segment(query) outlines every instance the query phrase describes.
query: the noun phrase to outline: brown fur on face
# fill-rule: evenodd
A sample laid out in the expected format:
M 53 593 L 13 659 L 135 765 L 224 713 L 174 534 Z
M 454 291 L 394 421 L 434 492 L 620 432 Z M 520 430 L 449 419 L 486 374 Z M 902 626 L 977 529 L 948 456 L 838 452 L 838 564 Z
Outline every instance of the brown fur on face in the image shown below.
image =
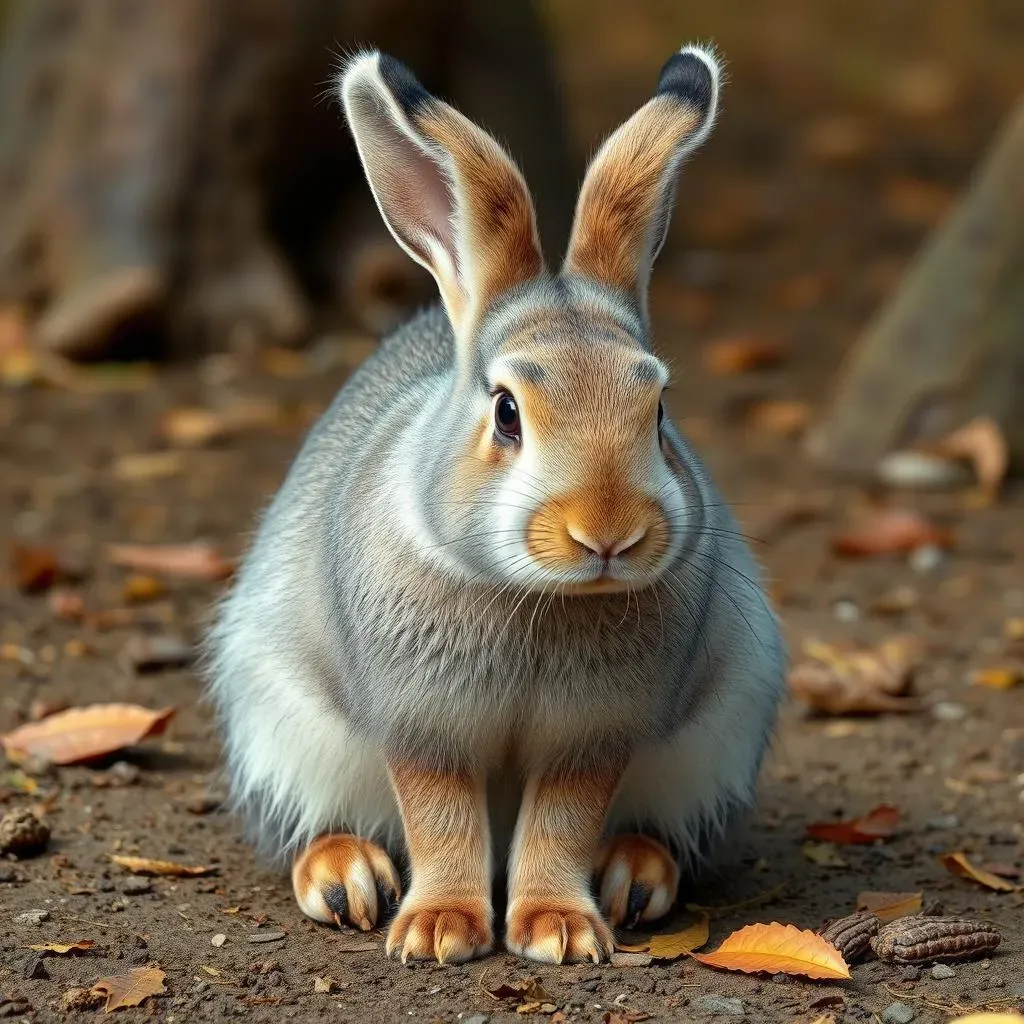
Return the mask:
M 670 171 L 680 142 L 703 122 L 702 113 L 665 95 L 649 101 L 608 139 L 585 178 L 578 204 L 565 268 L 617 289 L 633 291 L 643 275 L 643 262 L 649 258 L 648 235 L 665 193 L 665 175 Z

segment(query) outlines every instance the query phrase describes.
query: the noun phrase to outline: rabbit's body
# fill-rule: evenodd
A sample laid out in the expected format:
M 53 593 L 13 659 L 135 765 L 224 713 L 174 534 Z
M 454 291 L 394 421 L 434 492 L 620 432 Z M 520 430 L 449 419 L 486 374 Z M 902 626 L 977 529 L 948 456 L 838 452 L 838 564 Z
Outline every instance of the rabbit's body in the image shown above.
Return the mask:
M 491 882 L 495 864 L 508 864 L 507 947 L 536 960 L 603 959 L 613 944 L 608 925 L 656 919 L 672 906 L 682 860 L 693 858 L 736 808 L 750 803 L 782 690 L 782 643 L 747 547 L 696 456 L 667 419 L 661 401 L 669 370 L 653 353 L 645 305 L 649 267 L 664 237 L 678 163 L 709 131 L 717 96 L 717 64 L 707 51 L 688 47 L 666 63 L 655 97 L 604 143 L 584 182 L 565 265 L 557 276 L 544 269 L 530 196 L 515 166 L 487 134 L 426 92 L 401 64 L 376 53 L 356 57 L 342 79 L 344 104 L 378 207 L 402 248 L 435 275 L 443 302 L 397 332 L 356 372 L 311 434 L 262 525 L 212 639 L 212 690 L 223 720 L 234 790 L 264 848 L 293 856 L 292 880 L 302 910 L 319 920 L 371 927 L 402 886 L 382 843 L 407 853 L 412 882 L 388 934 L 388 952 L 458 961 L 486 952 L 493 944 Z M 588 888 L 597 871 L 599 907 Z
M 431 430 L 449 438 L 461 429 L 452 405 L 452 334 L 442 311 L 435 307 L 397 332 L 356 372 L 311 434 L 267 516 L 223 614 L 216 647 L 215 695 L 224 712 L 230 769 L 258 836 L 275 853 L 291 852 L 323 831 L 342 828 L 392 843 L 401 837 L 401 822 L 382 756 L 387 744 L 434 760 L 488 766 L 501 779 L 535 764 L 622 744 L 630 751 L 630 764 L 610 814 L 609 828 L 651 827 L 689 853 L 737 807 L 750 803 L 778 697 L 782 651 L 748 551 L 728 510 L 678 433 L 669 441 L 690 472 L 686 546 L 660 586 L 641 592 L 566 598 L 460 579 L 403 498 L 434 474 Z M 506 849 L 517 803 L 517 788 L 501 786 L 492 807 L 496 849 Z M 431 512 L 459 519 L 459 509 L 437 501 Z M 572 300 L 550 287 L 549 307 Z

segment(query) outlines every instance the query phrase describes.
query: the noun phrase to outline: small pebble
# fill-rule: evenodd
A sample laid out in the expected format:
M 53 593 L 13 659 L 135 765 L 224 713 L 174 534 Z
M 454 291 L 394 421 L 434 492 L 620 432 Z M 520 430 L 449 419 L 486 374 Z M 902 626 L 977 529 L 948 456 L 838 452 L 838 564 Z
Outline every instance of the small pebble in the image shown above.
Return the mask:
M 490 1016 L 486 1014 L 479 1013 L 461 1018 L 461 1024 L 489 1024 Z
M 213 947 L 220 948 L 226 943 L 227 939 L 226 935 L 222 933 L 219 933 L 212 936 L 211 940 L 211 944 Z
M 938 721 L 950 723 L 962 721 L 968 714 L 968 710 L 964 705 L 957 702 L 947 701 L 940 701 L 933 705 L 931 709 L 932 716 Z
M 50 911 L 43 909 L 33 909 L 18 914 L 14 919 L 16 923 L 40 925 L 50 919 Z
M 853 623 L 858 622 L 861 618 L 861 613 L 860 609 L 856 603 L 847 599 L 835 601 L 833 608 L 833 614 L 838 621 L 844 623 Z
M 915 1018 L 915 1010 L 907 1004 L 899 1002 L 890 1003 L 883 1012 L 882 1017 L 884 1024 L 909 1024 Z
M 128 879 L 123 883 L 121 891 L 126 895 L 133 896 L 146 894 L 152 892 L 153 889 L 152 882 L 148 879 L 141 877 L 133 877 Z
M 900 977 L 902 981 L 913 982 L 919 980 L 921 976 L 921 972 L 920 968 L 914 965 L 907 965 L 902 969 Z
M 599 983 L 599 979 L 588 979 L 581 982 L 579 988 L 588 992 L 593 992 L 597 990 Z
M 934 831 L 943 831 L 958 828 L 960 823 L 959 818 L 955 815 L 950 814 L 930 819 L 925 823 L 925 827 L 929 830 Z
M 955 977 L 956 972 L 953 967 L 945 964 L 936 964 L 931 969 L 931 977 L 937 980 L 946 980 Z
M 913 571 L 924 574 L 934 571 L 943 563 L 945 557 L 943 552 L 939 547 L 932 545 L 924 545 L 913 550 L 909 555 L 908 564 Z
M 745 1006 L 739 998 L 729 997 L 713 994 L 696 997 L 692 1004 L 695 1009 L 708 1015 L 741 1017 L 745 1017 Z
M 287 934 L 281 931 L 271 931 L 265 932 L 259 931 L 248 936 L 248 943 L 266 943 L 284 939 Z

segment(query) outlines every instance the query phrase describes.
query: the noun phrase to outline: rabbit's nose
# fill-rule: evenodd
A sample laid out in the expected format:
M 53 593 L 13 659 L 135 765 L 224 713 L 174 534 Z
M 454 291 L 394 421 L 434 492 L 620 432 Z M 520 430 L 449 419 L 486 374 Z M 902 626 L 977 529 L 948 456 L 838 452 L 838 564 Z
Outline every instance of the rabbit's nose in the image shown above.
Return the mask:
M 569 523 L 566 528 L 569 536 L 579 545 L 590 550 L 606 561 L 612 558 L 626 553 L 640 543 L 647 533 L 647 524 L 640 524 L 626 536 L 614 537 L 603 536 L 596 537 L 575 524 Z

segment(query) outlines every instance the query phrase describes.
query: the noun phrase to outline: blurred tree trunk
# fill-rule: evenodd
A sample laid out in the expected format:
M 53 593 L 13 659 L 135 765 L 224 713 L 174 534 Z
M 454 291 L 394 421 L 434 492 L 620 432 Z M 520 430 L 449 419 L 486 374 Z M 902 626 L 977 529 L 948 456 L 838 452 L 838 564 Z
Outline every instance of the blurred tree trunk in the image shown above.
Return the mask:
M 1024 469 L 1024 101 L 1020 102 L 955 213 L 925 245 L 898 292 L 869 327 L 840 370 L 839 384 L 833 408 L 811 442 L 813 452 L 837 469 L 859 475 L 873 474 L 885 453 L 943 437 L 978 416 L 992 417 L 1006 436 L 1013 468 Z
M 428 280 L 386 236 L 364 184 L 331 87 L 339 54 L 366 45 L 387 50 L 410 64 L 428 87 L 444 94 L 507 141 L 535 188 L 545 241 L 564 245 L 575 187 L 557 89 L 536 12 L 525 0 L 416 0 L 16 0 L 5 23 L 0 60 L 0 300 L 29 307 L 38 343 L 70 355 L 101 353 L 131 330 L 147 340 L 161 334 L 178 353 L 265 342 L 289 344 L 306 338 L 316 322 L 354 315 L 366 327 L 382 330 L 431 293 Z

